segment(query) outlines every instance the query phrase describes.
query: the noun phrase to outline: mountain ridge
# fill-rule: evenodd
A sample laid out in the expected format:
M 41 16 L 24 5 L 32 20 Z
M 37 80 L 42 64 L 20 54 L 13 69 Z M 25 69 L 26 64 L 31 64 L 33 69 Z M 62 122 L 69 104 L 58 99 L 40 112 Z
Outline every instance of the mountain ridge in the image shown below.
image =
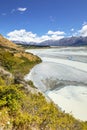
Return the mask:
M 82 46 L 87 45 L 87 37 L 78 36 L 80 37 L 71 36 L 73 37 L 69 37 L 63 38 L 59 40 L 47 40 L 39 43 L 35 42 L 31 42 L 17 41 L 13 41 L 14 43 L 19 44 L 30 45 L 43 46 Z

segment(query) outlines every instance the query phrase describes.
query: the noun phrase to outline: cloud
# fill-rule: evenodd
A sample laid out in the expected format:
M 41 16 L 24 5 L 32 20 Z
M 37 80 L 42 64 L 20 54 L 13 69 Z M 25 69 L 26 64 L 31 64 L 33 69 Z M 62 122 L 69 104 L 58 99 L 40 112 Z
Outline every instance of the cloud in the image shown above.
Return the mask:
M 74 30 L 74 28 L 73 28 L 69 31 L 73 32 Z
M 2 13 L 3 16 L 7 15 L 5 14 L 7 13 Z
M 74 36 L 79 37 L 77 36 L 87 37 L 87 22 L 85 22 L 82 24 L 82 28 L 80 30 L 76 30 L 73 28 L 70 30 L 72 34 L 72 36 Z M 71 37 L 71 34 L 70 35 Z
M 50 35 L 64 35 L 65 33 L 66 32 L 58 31 L 53 31 L 49 30 L 47 34 Z
M 39 43 L 44 41 L 47 40 L 58 40 L 62 38 L 64 38 L 64 34 L 66 33 L 59 31 L 54 31 L 56 32 L 49 30 L 51 31 L 48 31 L 45 35 L 39 36 L 38 35 L 31 32 L 28 32 L 24 29 L 20 29 L 22 30 L 15 30 L 11 32 L 8 33 L 7 36 L 8 39 L 13 41 L 17 41 L 30 42 L 35 42 Z
M 27 10 L 27 8 L 23 8 L 19 7 L 18 9 L 17 7 L 17 10 L 23 12 Z
M 87 22 L 85 20 L 82 25 L 85 26 L 83 25 L 87 25 Z
M 12 8 L 11 13 L 13 13 L 17 10 L 15 9 L 13 9 Z
M 18 41 L 22 41 L 27 42 L 32 41 L 36 38 L 36 34 L 31 33 L 33 32 L 28 32 L 24 29 L 20 29 L 22 30 L 15 30 L 7 34 L 7 35 L 9 38 L 9 40 Z
M 16 9 L 12 9 L 11 12 L 12 14 L 18 11 L 22 13 L 21 14 L 27 10 L 27 8 L 22 8 L 20 7 Z
M 83 27 L 81 28 L 82 29 L 78 31 L 79 35 L 85 37 L 87 36 L 87 24 L 83 25 Z

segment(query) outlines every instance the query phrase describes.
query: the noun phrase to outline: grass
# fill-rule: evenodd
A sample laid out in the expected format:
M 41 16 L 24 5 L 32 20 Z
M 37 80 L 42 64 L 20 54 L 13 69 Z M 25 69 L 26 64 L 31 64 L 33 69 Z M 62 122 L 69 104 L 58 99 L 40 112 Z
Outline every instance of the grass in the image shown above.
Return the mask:
M 3 49 L 0 49 L 0 65 L 4 67 L 5 69 L 9 71 L 15 75 L 16 74 L 21 73 L 22 77 L 23 76 L 29 72 L 32 67 L 36 64 L 41 62 L 40 58 L 31 54 L 28 54 L 24 52 L 21 52 L 24 54 L 19 53 L 20 55 L 19 57 L 18 52 L 14 53 L 7 51 L 4 50 L 3 52 Z M 31 59 L 27 58 L 30 57 L 31 57 Z
M 39 92 L 38 94 L 33 94 L 30 92 L 25 91 L 24 86 L 21 84 L 14 84 L 6 85 L 3 79 L 0 76 L 0 81 L 2 81 L 0 87 L 0 125 L 3 124 L 5 130 L 6 129 L 8 125 L 9 130 L 28 130 L 32 129 L 37 128 L 37 130 L 43 130 L 41 129 L 48 130 L 86 130 L 87 128 L 87 122 L 81 122 L 75 119 L 75 118 L 68 114 L 66 114 L 59 109 L 58 109 L 56 105 L 55 105 L 51 102 L 47 102 L 45 98 L 42 93 Z

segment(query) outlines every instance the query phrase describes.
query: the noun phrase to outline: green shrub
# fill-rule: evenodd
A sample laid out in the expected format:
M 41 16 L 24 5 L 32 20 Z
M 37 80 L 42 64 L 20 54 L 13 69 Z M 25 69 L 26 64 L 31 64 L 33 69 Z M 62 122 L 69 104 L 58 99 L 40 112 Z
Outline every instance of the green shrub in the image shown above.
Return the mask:
M 31 86 L 29 87 L 36 88 L 31 80 L 27 81 L 27 83 Z

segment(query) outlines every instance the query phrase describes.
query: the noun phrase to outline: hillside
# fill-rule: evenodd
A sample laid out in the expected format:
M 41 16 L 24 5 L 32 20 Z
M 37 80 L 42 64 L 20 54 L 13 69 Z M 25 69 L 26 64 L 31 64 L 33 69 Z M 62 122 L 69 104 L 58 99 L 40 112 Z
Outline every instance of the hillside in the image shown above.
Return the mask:
M 43 94 L 37 90 L 31 81 L 27 82 L 24 81 L 24 75 L 28 73 L 33 66 L 41 62 L 40 58 L 32 54 L 25 53 L 25 51 L 21 48 L 4 38 L 5 37 L 0 36 L 0 129 L 3 130 L 86 130 L 87 128 L 87 122 L 82 122 L 78 120 L 77 120 L 72 116 L 63 112 L 52 102 L 46 99 L 45 98 Z
M 11 49 L 18 50 L 19 47 L 15 44 L 12 43 L 12 42 L 5 38 L 0 34 L 0 48 Z

